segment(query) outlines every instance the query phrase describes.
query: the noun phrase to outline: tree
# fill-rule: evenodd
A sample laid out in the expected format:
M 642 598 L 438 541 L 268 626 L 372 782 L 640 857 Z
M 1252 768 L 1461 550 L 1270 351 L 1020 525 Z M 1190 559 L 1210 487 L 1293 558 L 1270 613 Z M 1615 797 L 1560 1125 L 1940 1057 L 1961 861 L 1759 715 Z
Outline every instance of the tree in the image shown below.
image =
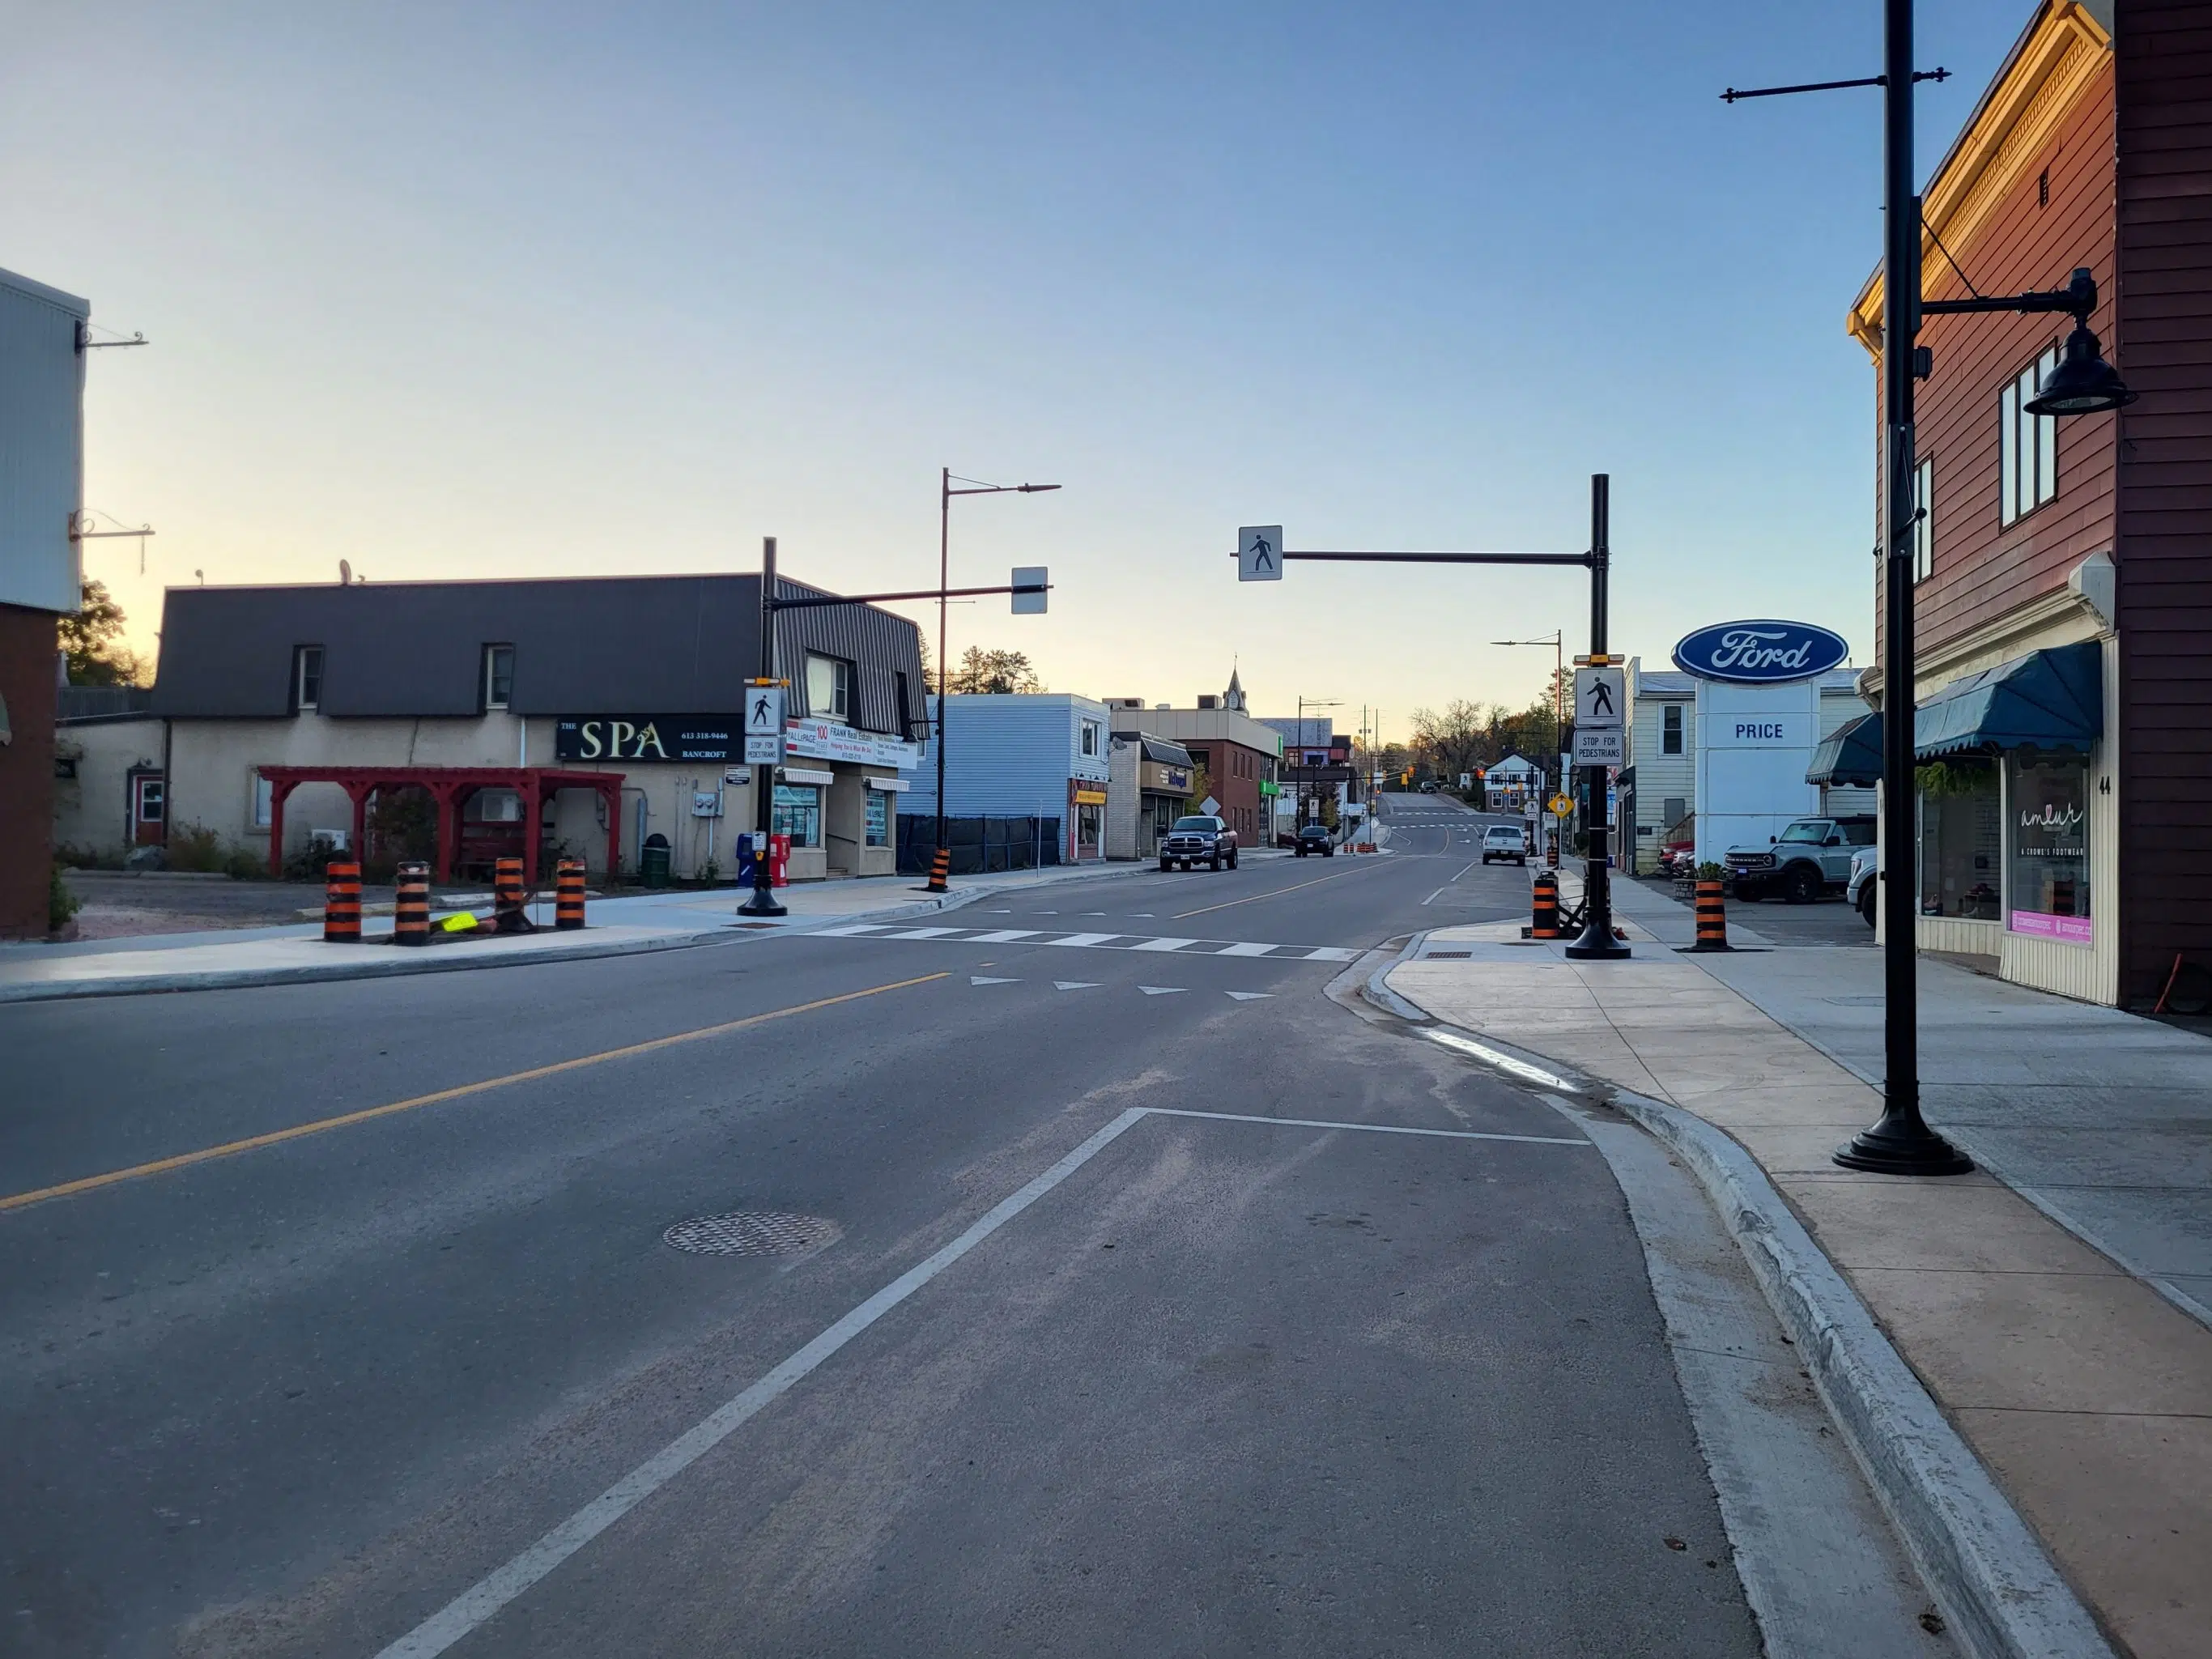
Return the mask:
M 1455 787 L 1459 775 L 1476 771 L 1497 757 L 1490 752 L 1492 732 L 1484 711 L 1462 698 L 1453 702 L 1440 714 L 1426 708 L 1417 709 L 1413 716 L 1414 750 L 1447 783 Z
M 969 647 L 963 654 L 959 666 L 950 674 L 950 690 L 955 694 L 1006 694 L 1041 692 L 1046 687 L 1024 653 Z
M 59 617 L 59 647 L 66 653 L 68 681 L 71 685 L 125 686 L 140 684 L 141 665 L 136 654 L 120 642 L 126 625 L 125 614 L 100 580 L 88 578 L 82 584 L 80 612 Z

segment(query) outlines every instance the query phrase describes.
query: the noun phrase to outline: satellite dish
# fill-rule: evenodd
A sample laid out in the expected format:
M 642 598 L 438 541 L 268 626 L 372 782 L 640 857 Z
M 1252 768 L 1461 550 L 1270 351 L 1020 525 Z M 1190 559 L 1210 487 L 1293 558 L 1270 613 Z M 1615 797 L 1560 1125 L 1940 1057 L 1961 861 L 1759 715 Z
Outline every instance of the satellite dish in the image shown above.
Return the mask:
M 339 563 L 341 585 L 350 585 L 352 581 L 352 573 L 349 561 L 342 558 Z

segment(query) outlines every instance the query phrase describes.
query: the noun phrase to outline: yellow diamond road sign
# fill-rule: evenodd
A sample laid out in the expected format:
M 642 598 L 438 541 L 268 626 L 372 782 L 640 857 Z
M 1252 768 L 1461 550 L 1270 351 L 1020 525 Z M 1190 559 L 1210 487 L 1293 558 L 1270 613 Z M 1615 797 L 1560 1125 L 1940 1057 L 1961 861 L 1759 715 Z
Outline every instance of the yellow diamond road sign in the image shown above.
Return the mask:
M 1563 819 L 1571 815 L 1573 809 L 1573 801 L 1563 793 L 1553 796 L 1547 804 L 1549 811 L 1555 816 Z

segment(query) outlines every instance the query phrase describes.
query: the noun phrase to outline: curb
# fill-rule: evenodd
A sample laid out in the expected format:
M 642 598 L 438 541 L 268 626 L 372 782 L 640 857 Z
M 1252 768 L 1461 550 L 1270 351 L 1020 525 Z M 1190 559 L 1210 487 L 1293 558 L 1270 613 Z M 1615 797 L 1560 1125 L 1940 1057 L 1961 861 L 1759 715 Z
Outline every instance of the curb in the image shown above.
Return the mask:
M 356 956 L 323 963 L 168 974 L 153 973 L 102 980 L 0 983 L 0 1005 L 386 978 L 417 974 L 510 968 L 654 953 L 763 937 L 802 936 L 831 926 L 904 920 L 957 909 L 1004 889 L 956 888 L 941 899 L 924 899 L 782 927 L 769 933 L 740 933 L 729 924 L 643 939 L 592 940 L 512 954 L 488 951 L 452 956 L 433 948 L 428 951 Z M 1117 865 L 1107 868 L 1070 872 L 1028 885 L 1041 887 L 1145 872 L 1148 865 Z
M 1550 1085 L 1621 1112 L 1656 1138 L 1696 1176 L 1747 1259 L 1762 1292 L 1805 1361 L 1816 1389 L 1903 1544 L 1965 1650 L 1978 1659 L 2112 1659 L 2114 1650 L 2012 1504 L 1753 1158 L 1729 1136 L 1690 1112 L 1602 1082 L 1487 1036 L 1464 1035 L 1422 1012 L 1421 1018 L 1453 1048 L 1524 1085 Z M 1377 1006 L 1406 1001 L 1381 982 L 1394 962 L 1370 975 Z M 1401 960 L 1419 948 L 1418 935 Z

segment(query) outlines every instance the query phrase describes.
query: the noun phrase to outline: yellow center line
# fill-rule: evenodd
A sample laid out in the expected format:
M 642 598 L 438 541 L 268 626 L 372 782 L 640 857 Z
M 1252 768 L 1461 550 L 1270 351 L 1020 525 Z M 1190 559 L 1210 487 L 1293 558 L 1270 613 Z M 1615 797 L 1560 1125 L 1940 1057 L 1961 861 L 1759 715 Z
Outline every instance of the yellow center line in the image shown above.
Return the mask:
M 1176 913 L 1168 919 L 1180 919 L 1270 898 L 1332 880 L 1382 867 L 1379 863 L 1365 866 L 1310 881 L 1182 913 Z
M 949 977 L 949 972 L 939 972 L 848 993 L 454 1087 L 15 1194 L 0 1198 L 0 1212 L 226 1158 L 421 1108 L 721 1035 L 803 1013 Z

